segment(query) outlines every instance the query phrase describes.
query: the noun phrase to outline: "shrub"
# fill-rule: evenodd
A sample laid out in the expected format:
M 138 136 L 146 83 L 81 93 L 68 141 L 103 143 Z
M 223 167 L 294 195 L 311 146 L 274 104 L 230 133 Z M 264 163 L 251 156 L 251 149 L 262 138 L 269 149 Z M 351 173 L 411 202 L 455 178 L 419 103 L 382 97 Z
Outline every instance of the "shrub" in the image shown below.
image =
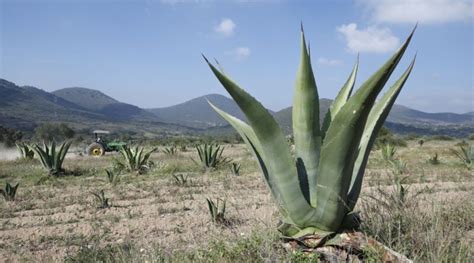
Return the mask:
M 418 140 L 418 143 L 420 147 L 423 146 L 424 142 L 424 141 L 425 140 L 422 139 Z
M 6 147 L 10 147 L 14 146 L 15 142 L 21 140 L 23 136 L 23 133 L 20 131 L 13 129 L 0 126 L 0 143 L 4 143 Z
M 438 153 L 435 152 L 434 155 L 428 158 L 428 163 L 433 165 L 437 165 L 440 164 Z
M 398 136 L 393 134 L 390 130 L 384 127 L 382 127 L 378 134 L 376 138 L 375 144 L 378 145 L 390 144 L 395 146 L 402 147 L 406 147 L 407 145 L 406 141 L 402 138 Z
M 430 137 L 430 140 L 448 141 L 453 141 L 454 139 L 453 137 L 446 135 L 434 135 Z
M 361 203 L 361 217 L 364 218 L 361 227 L 364 232 L 393 249 L 404 254 L 415 262 L 468 262 L 472 255 L 470 246 L 462 241 L 468 231 L 472 231 L 473 221 L 474 203 L 467 200 L 454 199 L 444 204 L 437 201 L 431 201 L 431 197 L 423 201 L 420 194 L 428 189 L 422 189 L 415 192 L 406 186 L 395 183 L 392 190 L 379 186 L 376 193 L 366 196 Z
M 49 141 L 57 140 L 60 141 L 70 139 L 74 137 L 75 133 L 67 124 L 63 123 L 57 124 L 49 123 L 45 123 L 35 128 L 34 133 L 35 131 L 35 136 L 38 140 Z

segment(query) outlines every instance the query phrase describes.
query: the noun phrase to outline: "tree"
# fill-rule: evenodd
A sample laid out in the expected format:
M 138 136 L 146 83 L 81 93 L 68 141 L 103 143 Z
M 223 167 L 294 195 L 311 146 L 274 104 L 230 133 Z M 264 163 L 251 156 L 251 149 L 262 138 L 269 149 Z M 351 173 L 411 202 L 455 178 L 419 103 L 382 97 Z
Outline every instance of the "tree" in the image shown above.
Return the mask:
M 15 142 L 21 140 L 23 136 L 23 133 L 20 131 L 13 129 L 0 126 L 0 142 L 4 143 L 6 147 L 11 147 L 15 145 Z
M 54 140 L 61 141 L 72 138 L 74 137 L 75 133 L 67 124 L 63 123 L 57 124 L 49 123 L 45 123 L 35 128 L 35 137 L 39 140 L 46 141 L 50 141 Z

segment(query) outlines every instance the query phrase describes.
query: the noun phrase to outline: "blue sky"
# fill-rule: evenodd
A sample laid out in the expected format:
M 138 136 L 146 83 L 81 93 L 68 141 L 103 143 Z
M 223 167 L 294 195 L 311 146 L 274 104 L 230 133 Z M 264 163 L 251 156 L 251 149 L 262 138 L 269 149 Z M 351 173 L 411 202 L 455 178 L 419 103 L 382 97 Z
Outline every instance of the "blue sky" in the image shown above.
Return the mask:
M 210 72 L 201 57 L 201 53 L 219 60 L 229 75 L 270 109 L 277 110 L 291 105 L 295 78 L 299 57 L 299 25 L 303 21 L 307 38 L 311 44 L 312 57 L 320 98 L 333 98 L 348 76 L 359 51 L 360 53 L 360 72 L 357 83 L 359 85 L 386 60 L 403 41 L 418 21 L 419 25 L 412 42 L 389 84 L 405 69 L 417 51 L 416 67 L 396 103 L 429 112 L 441 112 L 448 111 L 462 113 L 474 110 L 473 29 L 473 4 L 471 0 L 362 0 L 348 1 L 321 0 L 317 1 L 289 0 L 144 0 L 130 1 L 99 0 L 95 1 L 63 0 L 0 0 L 0 77 L 22 85 L 31 85 L 49 91 L 72 86 L 80 86 L 99 90 L 121 101 L 148 108 L 170 106 L 198 96 L 213 93 L 227 94 Z

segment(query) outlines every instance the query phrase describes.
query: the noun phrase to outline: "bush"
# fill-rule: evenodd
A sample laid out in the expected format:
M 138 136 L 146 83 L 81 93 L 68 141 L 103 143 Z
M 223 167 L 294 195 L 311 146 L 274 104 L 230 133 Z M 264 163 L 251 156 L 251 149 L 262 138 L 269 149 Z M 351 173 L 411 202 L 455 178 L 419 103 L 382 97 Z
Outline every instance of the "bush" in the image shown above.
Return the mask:
M 14 129 L 8 128 L 1 126 L 0 127 L 0 143 L 4 143 L 6 147 L 13 147 L 15 144 L 15 142 L 21 140 L 23 136 L 23 133 Z
M 44 123 L 39 126 L 34 130 L 36 139 L 40 140 L 41 141 L 51 141 L 55 140 L 58 141 L 62 141 L 73 138 L 75 134 L 74 130 L 71 129 L 67 124 L 63 123 L 58 124 L 48 123 Z
M 451 141 L 456 140 L 452 137 L 447 135 L 433 135 L 435 136 L 431 136 L 430 139 L 431 140 L 447 141 Z
M 407 145 L 406 141 L 402 138 L 393 134 L 390 130 L 384 127 L 382 127 L 379 132 L 376 139 L 375 144 L 378 145 L 384 145 L 389 144 L 395 146 L 402 147 L 406 147 Z

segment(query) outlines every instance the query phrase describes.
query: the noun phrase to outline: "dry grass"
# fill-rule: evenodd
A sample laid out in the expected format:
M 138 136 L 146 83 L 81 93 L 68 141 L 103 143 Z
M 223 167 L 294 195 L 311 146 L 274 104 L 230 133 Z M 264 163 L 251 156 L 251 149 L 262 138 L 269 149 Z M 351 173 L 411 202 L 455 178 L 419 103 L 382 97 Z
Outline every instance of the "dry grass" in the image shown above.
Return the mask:
M 192 161 L 197 155 L 194 149 L 171 156 L 158 152 L 151 155 L 155 165 L 146 175 L 122 174 L 117 184 L 110 184 L 107 180 L 105 170 L 111 166 L 114 155 L 97 158 L 75 155 L 69 155 L 65 163 L 66 170 L 70 171 L 70 176 L 55 178 L 48 177 L 37 161 L 0 161 L 0 182 L 20 182 L 16 202 L 0 202 L 0 253 L 6 261 L 25 261 L 46 262 L 67 260 L 72 261 L 163 261 L 229 262 L 244 258 L 249 261 L 304 260 L 298 255 L 288 255 L 280 249 L 277 235 L 274 227 L 278 221 L 278 214 L 256 164 L 243 145 L 228 146 L 224 152 L 225 156 L 241 163 L 241 176 L 233 176 L 227 167 L 207 172 Z M 384 209 L 368 195 L 383 197 L 380 193 L 392 191 L 392 170 L 382 161 L 378 151 L 374 151 L 370 160 L 361 201 L 359 205 L 365 220 L 364 230 L 385 243 L 419 261 L 467 261 L 472 260 L 473 224 L 472 219 L 474 215 L 472 200 L 474 183 L 472 171 L 465 169 L 448 150 L 455 142 L 427 142 L 421 147 L 413 140 L 407 148 L 398 148 L 397 157 L 406 161 L 410 196 L 405 208 Z M 227 225 L 221 226 L 212 223 L 207 208 L 206 197 L 227 199 Z M 110 199 L 111 208 L 98 209 L 91 192 L 101 191 Z M 172 175 L 177 173 L 187 175 L 190 182 L 184 185 L 177 185 Z M 427 160 L 436 151 L 442 162 L 438 165 L 430 165 Z M 403 229 L 397 232 L 392 229 Z

